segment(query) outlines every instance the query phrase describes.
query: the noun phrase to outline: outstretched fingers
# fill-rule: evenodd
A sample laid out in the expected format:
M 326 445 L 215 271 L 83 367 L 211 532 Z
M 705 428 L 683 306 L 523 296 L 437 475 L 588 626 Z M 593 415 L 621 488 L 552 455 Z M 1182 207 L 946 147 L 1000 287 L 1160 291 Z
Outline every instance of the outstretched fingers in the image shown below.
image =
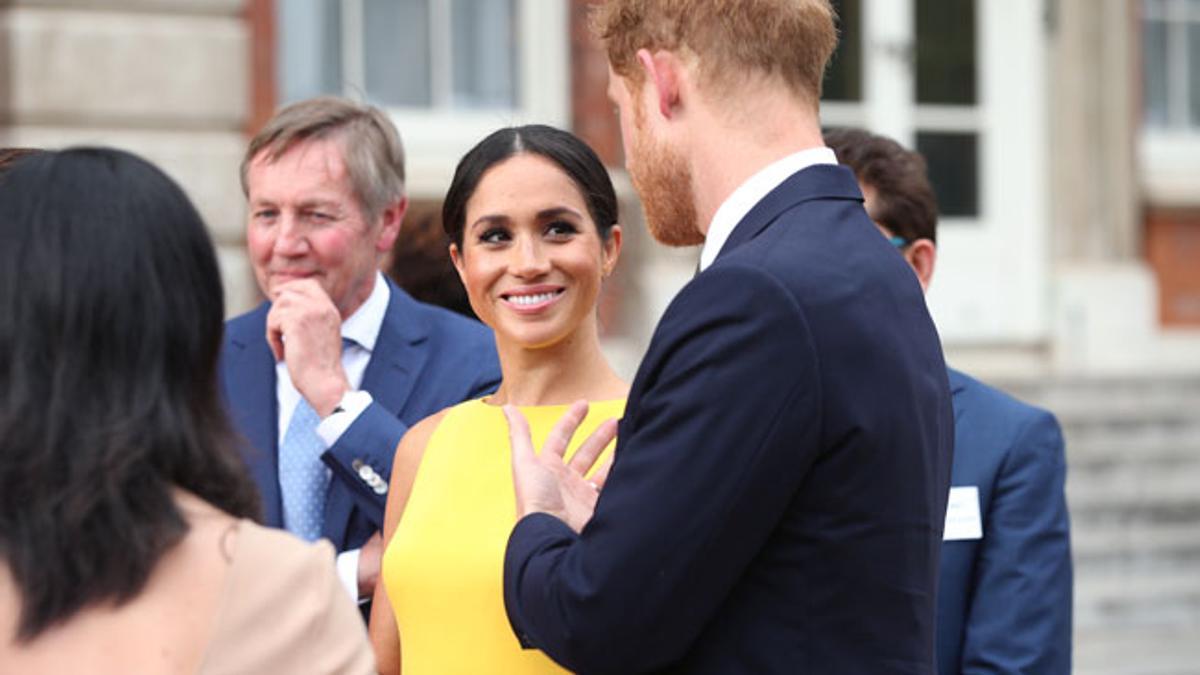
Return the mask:
M 600 424 L 596 429 L 579 447 L 568 464 L 569 468 L 581 476 L 585 476 L 596 464 L 599 457 L 616 436 L 617 430 L 617 419 L 609 419 Z M 603 480 L 597 481 L 595 475 L 589 480 L 596 485 L 601 485 Z
M 588 481 L 595 489 L 598 493 L 604 487 L 615 458 L 615 454 L 608 457 L 592 475 Z
M 512 405 L 503 405 L 502 410 L 507 420 L 514 464 L 521 461 L 533 461 L 535 454 L 527 421 L 518 408 Z
M 569 444 L 575 432 L 586 416 L 588 409 L 587 401 L 581 400 L 573 403 L 559 420 L 555 424 L 548 435 L 542 451 L 544 456 L 548 453 L 562 460 Z

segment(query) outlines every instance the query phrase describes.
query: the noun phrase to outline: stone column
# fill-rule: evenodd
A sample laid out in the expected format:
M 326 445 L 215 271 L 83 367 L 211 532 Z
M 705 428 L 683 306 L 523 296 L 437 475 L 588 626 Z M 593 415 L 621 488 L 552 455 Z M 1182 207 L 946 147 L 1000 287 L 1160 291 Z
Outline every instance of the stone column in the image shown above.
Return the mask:
M 1053 362 L 1058 371 L 1081 373 L 1143 372 L 1170 365 L 1162 363 L 1155 277 L 1142 258 L 1141 198 L 1135 157 L 1140 121 L 1140 23 L 1134 0 L 1046 0 L 1049 56 L 1053 68 L 1049 81 L 1050 133 L 1047 154 L 1051 165 L 1053 305 Z
M 1075 262 L 1111 262 L 1139 260 L 1141 239 L 1135 159 L 1136 134 L 1139 122 L 1140 82 L 1136 15 L 1129 0 L 1049 0 L 1047 17 L 1049 34 L 1051 131 L 1049 152 L 1052 180 L 1053 246 L 1056 260 Z
M 237 173 L 245 142 L 243 133 L 249 110 L 249 41 L 242 0 L 0 0 L 0 145 L 56 149 L 80 144 L 112 146 L 132 151 L 157 164 L 182 185 L 208 225 L 216 243 L 226 289 L 226 312 L 231 315 L 252 306 L 259 298 L 244 251 L 244 204 Z

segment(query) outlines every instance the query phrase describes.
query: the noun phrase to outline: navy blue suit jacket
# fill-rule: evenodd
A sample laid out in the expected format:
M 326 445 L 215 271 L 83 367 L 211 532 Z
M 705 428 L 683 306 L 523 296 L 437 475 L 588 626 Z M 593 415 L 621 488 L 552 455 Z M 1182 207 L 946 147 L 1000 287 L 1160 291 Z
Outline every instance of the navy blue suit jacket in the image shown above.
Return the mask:
M 377 494 L 359 475 L 358 466 L 367 465 L 388 481 L 396 446 L 410 425 L 448 406 L 492 392 L 499 382 L 499 369 L 492 332 L 480 323 L 417 301 L 388 280 L 391 298 L 360 388 L 370 393 L 374 401 L 321 458 L 333 471 L 325 509 L 322 536 L 330 540 L 339 552 L 360 547 L 382 525 L 386 496 Z M 221 360 L 223 392 L 235 427 L 247 441 L 243 454 L 262 495 L 265 525 L 283 527 L 277 456 L 278 418 L 276 386 L 276 362 L 267 344 L 265 324 L 269 302 L 227 322 Z
M 516 634 L 569 669 L 584 673 L 923 673 L 933 672 L 935 589 L 952 454 L 952 417 L 945 365 L 935 330 L 914 275 L 865 215 L 855 177 L 844 167 L 822 165 L 799 171 L 757 204 L 737 226 L 714 263 L 683 288 L 664 313 L 632 386 L 610 476 L 581 536 L 548 514 L 533 514 L 518 521 L 507 545 L 504 581 L 506 609 Z
M 982 524 L 983 539 L 946 541 L 943 545 L 938 607 L 938 654 L 940 675 L 967 673 L 1018 673 L 1054 675 L 1071 673 L 1072 577 L 1068 515 L 1064 492 L 1065 470 L 1064 443 L 1057 421 L 1049 412 L 1023 403 L 952 369 L 949 374 L 956 422 L 952 486 L 977 486 Z

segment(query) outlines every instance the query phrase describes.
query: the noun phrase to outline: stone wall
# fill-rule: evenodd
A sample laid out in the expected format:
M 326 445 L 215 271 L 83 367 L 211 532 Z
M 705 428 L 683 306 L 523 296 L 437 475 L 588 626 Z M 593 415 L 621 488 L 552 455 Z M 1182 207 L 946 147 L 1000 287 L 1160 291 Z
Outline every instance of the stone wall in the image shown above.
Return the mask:
M 135 152 L 160 166 L 183 186 L 208 224 L 216 242 L 227 292 L 227 314 L 241 312 L 259 299 L 244 252 L 243 201 L 237 175 L 249 105 L 248 33 L 241 0 L 113 0 L 100 3 L 81 0 L 8 0 L 0 5 L 0 145 L 58 148 L 82 144 L 113 146 Z
M 1138 164 L 1136 149 L 1141 131 L 1140 108 L 1141 65 L 1139 4 L 1131 0 L 1058 0 L 1047 15 L 1049 60 L 1052 71 L 1047 81 L 1050 130 L 1047 157 L 1050 163 L 1053 235 L 1050 370 L 1062 374 L 1089 375 L 1200 372 L 1200 330 L 1165 329 L 1160 308 L 1163 277 L 1147 258 L 1143 212 L 1148 195 L 1141 190 L 1147 168 Z

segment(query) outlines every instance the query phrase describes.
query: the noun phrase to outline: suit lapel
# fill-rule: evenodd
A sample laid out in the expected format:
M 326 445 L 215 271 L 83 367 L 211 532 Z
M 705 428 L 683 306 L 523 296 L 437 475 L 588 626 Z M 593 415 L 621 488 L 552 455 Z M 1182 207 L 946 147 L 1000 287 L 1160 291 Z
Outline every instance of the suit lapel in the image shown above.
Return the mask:
M 370 393 L 373 401 L 397 417 L 403 419 L 402 413 L 411 395 L 428 355 L 425 346 L 427 335 L 426 325 L 418 325 L 419 311 L 415 300 L 385 277 L 390 291 L 390 298 L 377 340 L 364 374 L 360 389 Z M 324 512 L 323 535 L 331 539 L 340 550 L 347 546 L 348 528 L 354 504 L 352 496 L 344 493 L 334 500 L 332 493 Z M 358 448 L 354 451 L 376 467 L 390 467 L 392 463 L 391 447 L 386 457 L 375 456 L 371 448 Z M 350 490 L 348 486 L 340 486 L 340 490 Z
M 252 475 L 259 487 L 262 500 L 264 523 L 276 527 L 282 526 L 277 447 L 278 421 L 275 362 L 265 339 L 265 320 L 269 305 L 264 304 L 257 309 L 249 321 L 238 324 L 236 330 L 230 334 L 226 368 L 226 392 L 235 425 L 244 435 L 249 447 L 243 448 L 243 454 Z
M 805 168 L 789 177 L 755 205 L 736 226 L 718 255 L 717 259 L 757 236 L 777 219 L 780 214 L 803 202 L 816 199 L 841 199 L 862 201 L 863 197 L 852 172 L 845 167 L 826 164 L 819 164 Z
M 423 345 L 427 337 L 426 326 L 418 324 L 416 302 L 405 292 L 387 279 L 390 292 L 389 303 L 372 356 L 364 373 L 361 389 L 368 391 L 374 400 L 393 414 L 399 416 L 411 394 L 428 355 Z

